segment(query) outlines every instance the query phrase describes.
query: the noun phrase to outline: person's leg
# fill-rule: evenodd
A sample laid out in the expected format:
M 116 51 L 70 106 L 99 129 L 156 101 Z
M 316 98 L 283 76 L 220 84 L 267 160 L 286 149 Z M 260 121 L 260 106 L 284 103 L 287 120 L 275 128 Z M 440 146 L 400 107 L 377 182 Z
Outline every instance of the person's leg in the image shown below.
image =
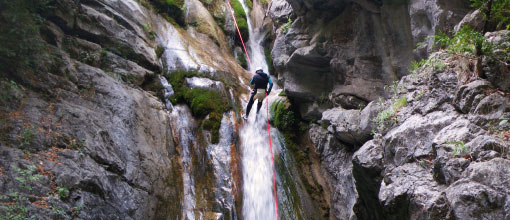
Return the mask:
M 247 118 L 249 114 L 251 109 L 254 102 L 254 97 L 256 93 L 254 92 L 253 91 L 250 97 L 249 101 L 247 105 L 246 112 L 246 118 Z
M 262 102 L 260 99 L 257 104 L 257 116 L 262 106 Z

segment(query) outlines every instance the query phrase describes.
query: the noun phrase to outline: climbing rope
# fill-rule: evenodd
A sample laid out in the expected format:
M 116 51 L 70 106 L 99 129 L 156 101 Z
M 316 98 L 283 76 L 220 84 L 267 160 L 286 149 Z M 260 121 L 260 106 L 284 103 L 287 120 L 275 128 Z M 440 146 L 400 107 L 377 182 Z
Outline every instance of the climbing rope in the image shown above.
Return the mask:
M 268 135 L 270 150 L 272 162 L 273 177 L 274 193 L 275 210 L 276 214 L 276 220 L 278 220 L 279 219 L 278 212 L 277 195 L 276 186 L 276 178 L 274 161 L 272 144 L 271 139 L 270 127 L 269 122 L 269 101 L 267 97 L 268 95 L 266 92 L 266 97 L 267 115 L 266 119 L 267 123 Z M 229 0 L 227 0 L 228 5 L 235 24 L 236 29 L 242 44 L 247 59 L 251 68 L 252 64 L 250 59 L 242 37 L 241 33 L 237 24 L 237 23 L 234 12 L 232 8 Z
M 274 194 L 275 203 L 276 215 L 276 219 L 278 220 L 278 209 L 277 200 L 276 183 L 275 168 L 273 155 L 272 151 L 273 152 L 272 146 L 270 129 L 269 120 L 269 101 L 267 97 L 267 93 L 266 92 L 266 97 L 267 115 L 266 119 L 267 123 L 268 135 L 270 149 L 272 162 L 273 176 Z

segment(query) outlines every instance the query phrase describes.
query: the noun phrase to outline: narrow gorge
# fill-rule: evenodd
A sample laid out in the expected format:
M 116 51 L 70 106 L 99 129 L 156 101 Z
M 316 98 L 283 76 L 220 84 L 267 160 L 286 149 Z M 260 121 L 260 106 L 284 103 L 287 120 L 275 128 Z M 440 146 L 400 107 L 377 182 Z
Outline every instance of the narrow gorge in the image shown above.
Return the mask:
M 110 0 L 0 0 L 0 219 L 90 219 L 267 220 L 271 219 L 386 220 L 421 219 L 427 220 L 510 219 L 510 0 Z M 257 66 L 269 73 L 275 85 L 257 115 L 255 106 L 247 120 L 242 119 L 252 89 L 250 82 Z

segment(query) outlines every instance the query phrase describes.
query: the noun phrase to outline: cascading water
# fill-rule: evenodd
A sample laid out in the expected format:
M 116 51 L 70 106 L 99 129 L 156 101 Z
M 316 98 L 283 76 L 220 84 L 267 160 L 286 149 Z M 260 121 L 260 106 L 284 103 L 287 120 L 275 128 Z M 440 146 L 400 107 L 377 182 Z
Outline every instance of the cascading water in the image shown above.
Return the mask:
M 248 49 L 249 54 L 251 62 L 251 66 L 249 68 L 250 72 L 254 72 L 256 67 L 261 67 L 265 70 L 268 71 L 268 66 L 265 59 L 264 49 L 261 45 L 261 43 L 264 39 L 266 32 L 263 31 L 261 27 L 253 27 L 250 19 L 249 18 L 250 12 L 244 0 L 240 0 L 242 6 L 248 17 L 247 21 L 249 32 L 250 37 L 247 43 Z
M 255 120 L 256 106 L 253 110 L 252 116 L 241 131 L 242 153 L 243 187 L 243 211 L 244 219 L 248 220 L 271 219 L 276 219 L 276 215 L 273 194 L 273 174 L 267 132 L 264 128 L 265 124 L 265 117 L 263 111 L 259 117 L 260 120 Z M 267 71 L 267 65 L 263 56 L 263 48 L 256 43 L 262 35 L 258 31 L 255 35 L 253 29 L 250 19 L 248 17 L 247 21 L 249 30 L 250 38 L 247 44 L 251 61 L 250 72 L 253 72 L 256 67 L 260 66 Z M 244 1 L 240 0 L 245 12 L 249 17 L 249 11 Z
M 177 135 L 176 137 L 179 141 L 182 150 L 181 155 L 182 159 L 183 175 L 184 198 L 183 211 L 183 219 L 195 219 L 195 205 L 196 207 L 195 195 L 194 180 L 191 174 L 192 160 L 192 154 L 191 150 L 196 143 L 196 135 L 193 131 L 195 130 L 193 119 L 191 115 L 190 110 L 186 106 L 179 105 L 175 106 L 170 114 L 171 127 L 174 129 L 173 133 Z M 200 218 L 197 216 L 198 220 Z
M 242 155 L 243 189 L 243 217 L 247 220 L 267 220 L 276 219 L 276 210 L 273 189 L 273 174 L 271 157 L 266 120 L 267 115 L 266 110 L 267 101 L 271 103 L 278 97 L 274 94 L 281 92 L 274 89 L 272 94 L 264 100 L 263 107 L 257 115 L 255 104 L 251 112 L 251 116 L 241 131 Z M 286 154 L 280 154 L 284 151 L 282 138 L 276 128 L 270 128 L 274 145 L 273 152 L 275 160 L 280 166 L 277 175 L 279 214 L 280 219 L 300 219 L 300 212 L 298 202 L 290 195 L 292 192 L 288 186 L 296 183 L 289 183 L 281 180 L 281 175 L 290 176 L 287 168 L 286 159 Z M 262 31 L 262 28 L 254 28 L 250 19 L 247 19 L 250 37 L 247 43 L 251 62 L 250 71 L 253 73 L 256 67 L 262 67 L 267 73 L 268 67 L 265 58 L 264 49 L 261 45 L 266 33 Z M 245 2 L 241 0 L 241 3 L 247 15 L 250 14 Z

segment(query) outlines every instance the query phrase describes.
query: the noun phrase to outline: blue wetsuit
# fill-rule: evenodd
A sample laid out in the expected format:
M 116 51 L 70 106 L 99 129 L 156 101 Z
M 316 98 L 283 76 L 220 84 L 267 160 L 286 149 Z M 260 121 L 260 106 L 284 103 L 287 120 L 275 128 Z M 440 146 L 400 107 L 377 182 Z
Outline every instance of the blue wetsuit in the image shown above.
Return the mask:
M 246 117 L 248 116 L 252 107 L 254 101 L 254 97 L 257 93 L 257 89 L 264 89 L 268 95 L 270 93 L 273 86 L 273 84 L 272 80 L 268 74 L 263 72 L 263 71 L 258 70 L 256 73 L 253 77 L 250 82 L 251 85 L 254 85 L 254 89 L 253 89 L 247 106 L 246 113 Z M 262 105 L 262 99 L 258 99 L 257 108 L 257 115 Z M 269 88 L 268 86 L 269 83 Z

